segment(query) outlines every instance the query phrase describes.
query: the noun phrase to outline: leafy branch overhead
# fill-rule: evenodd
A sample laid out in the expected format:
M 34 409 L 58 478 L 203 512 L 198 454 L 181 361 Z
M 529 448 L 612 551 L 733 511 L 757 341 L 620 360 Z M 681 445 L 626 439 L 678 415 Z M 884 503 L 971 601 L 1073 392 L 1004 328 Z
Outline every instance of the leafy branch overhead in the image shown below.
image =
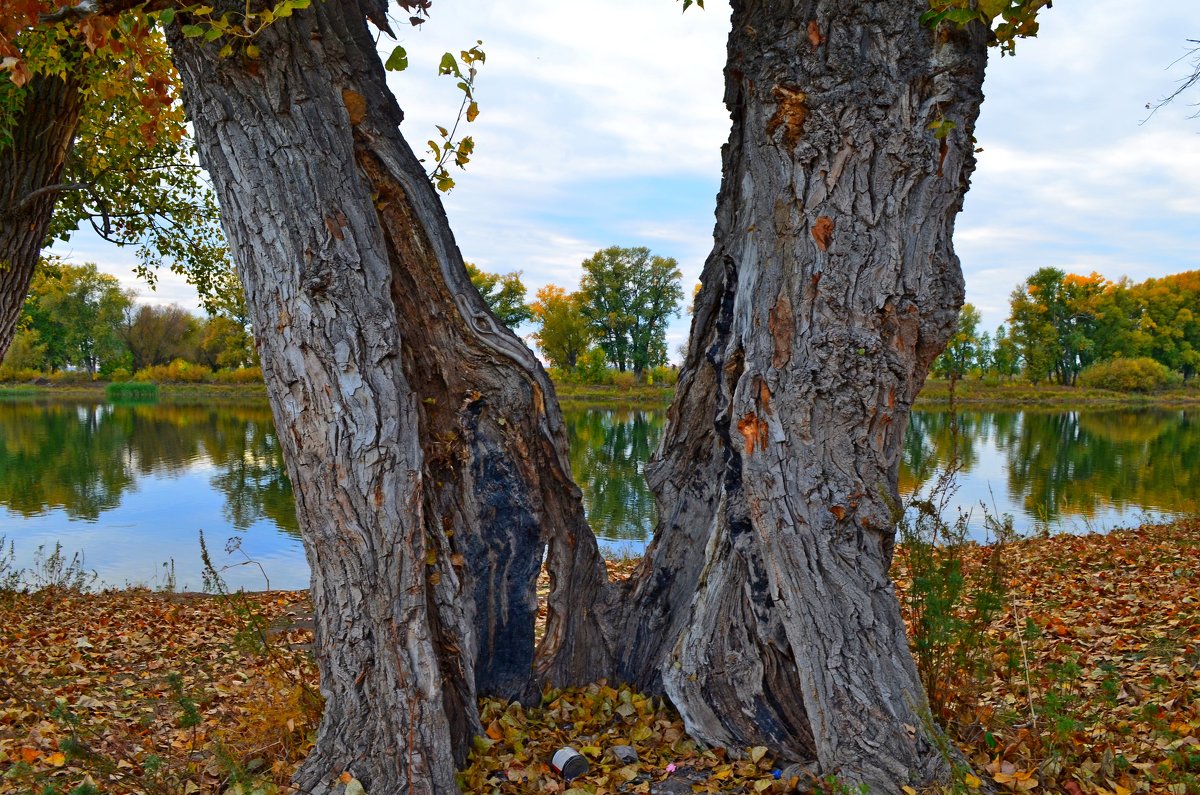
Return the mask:
M 1037 17 L 1041 9 L 1051 7 L 1053 0 L 930 0 L 930 10 L 921 16 L 921 22 L 934 28 L 944 22 L 962 27 L 977 20 L 991 28 L 994 37 L 992 43 L 1002 48 L 1002 53 L 1015 54 L 1016 39 L 1036 36 L 1039 29 Z
M 475 84 L 479 66 L 486 62 L 486 55 L 482 47 L 483 42 L 479 39 L 473 47 L 460 51 L 458 59 L 450 52 L 444 53 L 439 63 L 438 75 L 456 78 L 456 86 L 463 95 L 454 123 L 449 129 L 441 125 L 436 126 L 440 138 L 428 140 L 428 147 L 434 158 L 434 165 L 427 174 L 439 191 L 447 192 L 453 188 L 455 183 L 447 167 L 451 163 L 464 170 L 474 151 L 474 138 L 468 135 L 457 137 L 459 128 L 463 121 L 473 124 L 480 112 L 475 95 Z M 396 46 L 385 63 L 385 68 L 391 71 L 403 71 L 409 67 L 408 54 L 402 46 Z

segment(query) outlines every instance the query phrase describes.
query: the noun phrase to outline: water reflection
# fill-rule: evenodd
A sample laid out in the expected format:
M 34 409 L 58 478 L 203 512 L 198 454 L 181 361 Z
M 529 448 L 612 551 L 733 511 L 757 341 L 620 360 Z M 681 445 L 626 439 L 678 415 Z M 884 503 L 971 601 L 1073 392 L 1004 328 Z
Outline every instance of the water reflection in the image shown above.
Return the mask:
M 0 534 L 27 546 L 61 541 L 68 550 L 87 548 L 106 582 L 145 581 L 147 568 L 172 558 L 183 567 L 198 560 L 196 537 L 202 527 L 218 549 L 233 532 L 246 530 L 245 547 L 256 559 L 273 561 L 272 586 L 301 587 L 308 582 L 292 499 L 270 413 L 265 403 L 103 405 L 85 402 L 0 400 Z M 905 494 L 928 484 L 956 455 L 961 466 L 957 504 L 972 510 L 984 502 L 993 513 L 1012 513 L 1021 532 L 1043 525 L 1070 530 L 1074 522 L 1100 529 L 1141 520 L 1143 511 L 1172 514 L 1200 511 L 1200 412 L 1150 409 L 1078 412 L 961 412 L 955 425 L 946 411 L 918 411 L 913 417 L 903 443 L 900 483 Z M 665 412 L 656 410 L 573 410 L 565 412 L 573 473 L 583 492 L 585 509 L 596 535 L 635 554 L 656 525 L 655 507 L 642 472 L 663 431 Z M 189 583 L 199 585 L 198 573 L 192 568 Z M 263 587 L 250 578 L 246 587 Z
M 914 414 L 905 438 L 901 470 L 901 487 L 905 494 L 926 485 L 939 469 L 949 465 L 956 449 L 962 470 L 958 479 L 969 499 L 958 501 L 970 509 L 981 502 L 994 511 L 1013 513 L 1021 530 L 1075 523 L 1101 530 L 1115 522 L 1137 521 L 1141 515 L 1195 513 L 1200 475 L 1200 414 L 1182 410 L 1124 409 L 1081 412 L 1041 411 L 959 413 L 956 434 L 949 411 L 921 411 Z
M 213 470 L 211 486 L 224 500 L 222 513 L 231 528 L 243 530 L 264 517 L 286 532 L 298 532 L 291 493 L 268 406 L 259 403 L 210 405 L 152 404 L 121 405 L 60 402 L 0 401 L 0 504 L 25 518 L 60 509 L 72 520 L 97 521 L 103 513 L 117 508 L 126 493 L 137 489 L 142 475 L 176 477 L 194 468 Z
M 649 538 L 656 521 L 655 505 L 644 478 L 644 468 L 657 444 L 663 428 L 665 411 L 626 410 L 569 410 L 564 412 L 570 443 L 570 459 L 573 476 L 583 492 L 585 510 L 594 533 L 602 539 L 643 541 Z

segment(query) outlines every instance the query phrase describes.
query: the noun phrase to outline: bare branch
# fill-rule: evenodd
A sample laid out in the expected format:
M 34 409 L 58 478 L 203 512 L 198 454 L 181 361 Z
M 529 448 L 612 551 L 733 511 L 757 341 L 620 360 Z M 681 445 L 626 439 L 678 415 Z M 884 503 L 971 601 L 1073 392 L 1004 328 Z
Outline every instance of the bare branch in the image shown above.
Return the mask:
M 1191 39 L 1187 42 L 1194 46 L 1185 54 L 1171 64 L 1173 66 L 1183 59 L 1192 58 L 1194 68 L 1191 75 L 1182 79 L 1174 92 L 1158 102 L 1153 104 L 1147 104 L 1147 108 L 1150 112 L 1142 123 L 1149 120 L 1157 111 L 1174 101 L 1185 92 L 1200 83 L 1200 40 Z M 1200 116 L 1200 110 L 1191 117 Z

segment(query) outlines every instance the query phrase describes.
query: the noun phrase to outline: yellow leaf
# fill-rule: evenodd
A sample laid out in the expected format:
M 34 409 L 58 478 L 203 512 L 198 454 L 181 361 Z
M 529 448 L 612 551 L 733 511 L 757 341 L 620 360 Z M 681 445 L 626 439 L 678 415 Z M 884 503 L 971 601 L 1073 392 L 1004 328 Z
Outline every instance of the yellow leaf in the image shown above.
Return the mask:
M 906 785 L 902 787 L 903 792 L 907 795 L 918 795 L 917 790 L 910 786 Z
M 972 774 L 967 774 L 964 778 L 964 782 L 969 788 L 974 789 L 980 788 L 982 783 L 980 779 Z
M 763 746 L 754 746 L 750 752 L 750 758 L 755 763 L 759 762 L 765 755 L 768 749 Z
M 65 764 L 66 760 L 65 754 L 61 752 L 56 752 L 48 756 L 46 761 L 51 765 L 55 767 L 61 767 Z

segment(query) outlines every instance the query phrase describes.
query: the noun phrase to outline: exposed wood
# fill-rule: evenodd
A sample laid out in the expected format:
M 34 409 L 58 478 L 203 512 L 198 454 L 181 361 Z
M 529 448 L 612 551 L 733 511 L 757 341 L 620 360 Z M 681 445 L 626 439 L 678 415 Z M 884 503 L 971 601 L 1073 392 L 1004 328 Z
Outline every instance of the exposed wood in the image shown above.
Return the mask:
M 321 792 L 347 769 L 373 792 L 448 792 L 478 726 L 477 694 L 535 695 L 539 681 L 583 681 L 610 671 L 610 642 L 601 619 L 608 602 L 607 576 L 569 472 L 564 426 L 547 377 L 528 348 L 492 316 L 469 280 L 436 194 L 398 129 L 403 114 L 391 96 L 359 3 L 324 3 L 271 26 L 258 40 L 262 55 L 256 61 L 217 58 L 214 47 L 171 36 L 203 163 L 214 178 L 226 230 L 251 308 L 273 412 L 283 441 L 312 575 L 318 660 L 327 707 L 316 748 L 296 779 L 306 791 Z M 546 637 L 534 660 L 535 583 L 545 551 L 553 582 Z

